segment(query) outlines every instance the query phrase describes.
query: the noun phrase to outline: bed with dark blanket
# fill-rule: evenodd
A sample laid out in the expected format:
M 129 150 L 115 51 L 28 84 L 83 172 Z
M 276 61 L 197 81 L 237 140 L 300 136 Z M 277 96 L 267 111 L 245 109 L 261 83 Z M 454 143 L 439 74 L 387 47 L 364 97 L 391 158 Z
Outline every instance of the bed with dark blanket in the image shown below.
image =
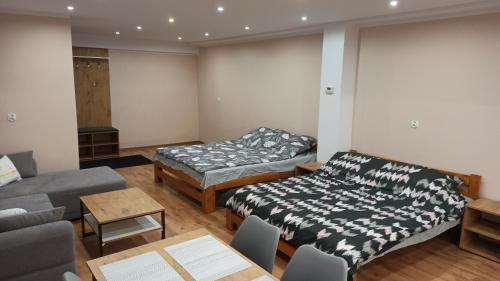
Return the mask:
M 280 161 L 290 159 L 302 153 L 309 151 L 315 146 L 316 142 L 314 138 L 307 136 L 294 134 L 281 130 L 262 127 L 252 131 L 238 139 L 205 144 L 184 146 L 166 147 L 157 149 L 157 154 L 168 159 L 174 160 L 187 166 L 198 172 L 204 172 L 224 168 Z
M 348 263 L 351 276 L 366 261 L 382 254 L 402 241 L 446 222 L 454 222 L 460 219 L 464 211 L 465 198 L 460 194 L 458 187 L 461 183 L 458 178 L 448 176 L 432 169 L 414 165 L 402 164 L 360 154 L 343 152 L 336 154 L 319 170 L 311 174 L 272 182 L 249 185 L 234 191 L 233 195 L 228 199 L 226 206 L 242 218 L 255 215 L 280 228 L 282 239 L 288 243 L 295 246 L 310 244 L 327 253 L 344 258 Z
M 295 134 L 283 130 L 261 127 L 237 139 L 220 142 L 196 145 L 167 147 L 158 148 L 154 158 L 154 179 L 157 183 L 164 181 L 170 187 L 182 192 L 201 203 L 203 212 L 208 213 L 215 211 L 216 207 L 216 193 L 222 193 L 227 190 L 249 184 L 273 180 L 293 176 L 296 165 L 316 161 L 316 140 L 312 137 Z

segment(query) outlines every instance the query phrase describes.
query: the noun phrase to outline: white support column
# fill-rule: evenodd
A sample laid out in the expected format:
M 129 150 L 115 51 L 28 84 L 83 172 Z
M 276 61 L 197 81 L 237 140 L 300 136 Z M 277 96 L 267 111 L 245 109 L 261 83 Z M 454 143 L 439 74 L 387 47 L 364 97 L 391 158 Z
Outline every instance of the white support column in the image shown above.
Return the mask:
M 321 86 L 318 133 L 318 161 L 326 162 L 333 154 L 339 151 L 348 151 L 351 147 L 351 141 L 353 118 L 354 94 L 355 93 L 358 57 L 358 46 L 359 30 L 356 26 L 344 23 L 339 23 L 325 27 L 323 42 Z M 330 86 L 334 88 L 335 92 L 333 95 L 327 95 L 325 89 Z

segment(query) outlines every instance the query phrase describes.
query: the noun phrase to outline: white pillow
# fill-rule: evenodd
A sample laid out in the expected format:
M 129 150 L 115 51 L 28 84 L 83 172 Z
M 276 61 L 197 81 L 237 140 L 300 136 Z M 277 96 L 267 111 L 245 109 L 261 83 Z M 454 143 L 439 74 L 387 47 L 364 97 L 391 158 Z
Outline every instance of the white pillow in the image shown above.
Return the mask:
M 21 214 L 26 213 L 28 212 L 24 209 L 18 208 L 12 208 L 10 209 L 0 210 L 0 218 L 2 218 L 6 217 Z
M 21 180 L 21 176 L 12 162 L 7 156 L 3 156 L 0 160 L 0 187 L 4 186 L 12 182 Z

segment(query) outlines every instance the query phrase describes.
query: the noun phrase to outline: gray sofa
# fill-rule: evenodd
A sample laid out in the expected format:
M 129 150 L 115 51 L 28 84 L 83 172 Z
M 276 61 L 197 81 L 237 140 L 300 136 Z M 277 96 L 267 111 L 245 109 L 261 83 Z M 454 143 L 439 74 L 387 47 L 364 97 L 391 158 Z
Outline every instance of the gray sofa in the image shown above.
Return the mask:
M 21 174 L 22 180 L 0 187 L 0 210 L 15 208 L 22 208 L 32 215 L 58 207 L 65 207 L 64 219 L 74 219 L 80 217 L 80 196 L 127 188 L 123 177 L 108 167 L 102 167 L 82 170 L 52 173 L 44 175 L 38 175 L 35 162 L 32 157 L 32 152 L 27 152 L 10 156 L 9 157 Z M 62 280 L 62 274 L 67 271 L 75 272 L 74 239 L 72 222 L 61 220 L 62 214 L 61 210 L 60 217 L 37 224 L 30 224 L 20 227 L 4 230 L 4 225 L 0 227 L 0 281 L 41 281 Z M 16 224 L 17 218 L 12 220 Z
M 20 181 L 12 183 L 0 188 L 0 199 L 10 198 L 18 196 L 41 193 L 47 194 L 54 207 L 66 206 L 65 219 L 75 219 L 80 217 L 80 211 L 79 198 L 80 196 L 111 191 L 126 188 L 126 183 L 123 177 L 107 166 L 89 169 L 63 172 L 52 173 L 24 179 Z
M 0 232 L 0 280 L 11 281 L 33 281 L 38 280 L 57 281 L 61 280 L 62 274 L 67 271 L 75 271 L 74 241 L 73 226 L 69 221 L 60 220 L 47 223 L 20 228 L 4 232 Z M 31 212 L 53 208 L 49 198 L 46 194 L 35 194 L 31 195 L 5 199 L 0 199 L 0 209 L 21 208 Z

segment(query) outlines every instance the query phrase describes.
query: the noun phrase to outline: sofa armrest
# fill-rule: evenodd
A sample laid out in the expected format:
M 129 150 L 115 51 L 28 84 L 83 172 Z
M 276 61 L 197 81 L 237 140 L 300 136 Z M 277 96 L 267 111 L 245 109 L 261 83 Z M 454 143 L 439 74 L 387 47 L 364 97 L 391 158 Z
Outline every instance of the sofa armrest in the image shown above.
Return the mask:
M 73 225 L 67 221 L 59 221 L 50 223 L 24 228 L 2 233 L 0 233 L 0 263 L 3 267 L 0 271 L 0 280 L 8 279 L 28 274 L 50 270 L 51 268 L 60 267 L 69 264 L 74 272 L 75 257 L 74 250 Z

